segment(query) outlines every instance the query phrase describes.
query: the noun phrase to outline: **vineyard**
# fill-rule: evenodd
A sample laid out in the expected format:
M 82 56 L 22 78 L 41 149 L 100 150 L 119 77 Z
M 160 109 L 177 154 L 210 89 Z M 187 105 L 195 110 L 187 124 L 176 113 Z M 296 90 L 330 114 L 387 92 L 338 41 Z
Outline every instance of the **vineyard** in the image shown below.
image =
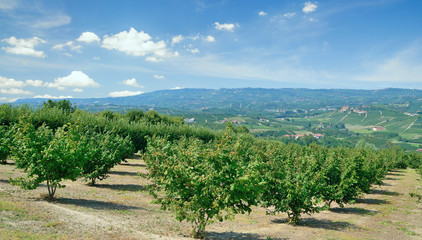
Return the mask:
M 0 197 L 5 200 L 16 195 L 16 186 L 30 190 L 40 187 L 46 191 L 42 202 L 60 209 L 62 204 L 77 205 L 90 200 L 61 197 L 67 194 L 65 186 L 80 188 L 86 191 L 96 191 L 107 186 L 123 195 L 127 192 L 149 192 L 148 203 L 142 203 L 142 207 L 124 207 L 118 199 L 117 203 L 100 200 L 104 193 L 98 195 L 97 203 L 110 210 L 123 211 L 130 216 L 141 211 L 150 211 L 153 216 L 166 216 L 168 210 L 182 224 L 171 223 L 172 228 L 179 228 L 180 235 L 198 238 L 243 238 L 239 236 L 214 235 L 208 231 L 208 227 L 214 227 L 219 223 L 239 221 L 239 216 L 254 216 L 261 215 L 260 220 L 283 216 L 287 216 L 285 224 L 289 226 L 306 226 L 310 224 L 308 215 L 315 216 L 330 212 L 348 211 L 350 204 L 362 202 L 362 197 L 373 192 L 374 187 L 381 186 L 395 174 L 402 176 L 412 175 L 415 182 L 417 172 L 422 175 L 422 156 L 416 153 L 407 153 L 394 146 L 377 151 L 364 145 L 354 148 L 320 146 L 315 144 L 303 145 L 256 138 L 249 134 L 247 128 L 227 124 L 225 131 L 214 131 L 204 128 L 195 128 L 185 125 L 181 118 L 161 115 L 154 111 L 144 112 L 135 109 L 122 114 L 106 111 L 94 114 L 76 109 L 66 100 L 58 102 L 49 101 L 41 108 L 34 110 L 26 106 L 16 107 L 8 105 L 0 105 L 0 159 L 3 163 L 2 180 L 8 175 L 11 186 Z M 137 164 L 143 168 L 136 172 L 119 171 L 121 175 L 135 176 L 130 184 L 113 185 L 112 177 L 119 175 L 117 169 L 122 166 Z M 406 193 L 406 201 L 420 202 L 421 191 L 415 188 Z M 2 201 L 2 213 L 18 211 L 20 206 L 7 201 Z M 277 235 L 261 233 L 248 238 L 277 238 Z M 155 238 L 173 230 L 147 234 L 141 238 Z M 11 234 L 7 224 L 0 224 L 0 228 L 6 234 Z M 420 236 L 419 232 L 406 229 L 408 236 Z M 126 162 L 135 153 L 141 159 Z M 394 225 L 393 220 L 383 219 L 385 225 Z M 141 223 L 146 220 L 139 219 L 139 231 L 144 232 Z M 127 198 L 134 200 L 138 195 L 128 194 Z M 159 208 L 149 207 L 151 199 Z M 109 229 L 114 225 L 105 221 Z M 80 179 L 87 184 L 76 184 Z M 98 224 L 98 219 L 87 217 Z M 335 228 L 336 222 L 327 222 Z M 119 231 L 126 231 L 121 225 Z M 168 222 L 163 228 L 168 230 Z M 421 215 L 417 212 L 408 215 Z M 361 210 L 365 213 L 373 210 Z M 47 216 L 42 213 L 40 219 Z M 126 228 L 134 229 L 133 225 Z

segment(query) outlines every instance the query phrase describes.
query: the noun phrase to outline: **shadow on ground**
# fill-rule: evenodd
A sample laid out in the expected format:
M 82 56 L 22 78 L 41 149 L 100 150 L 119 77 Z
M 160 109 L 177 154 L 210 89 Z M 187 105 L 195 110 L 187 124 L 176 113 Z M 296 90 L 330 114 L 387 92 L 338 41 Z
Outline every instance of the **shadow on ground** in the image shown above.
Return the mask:
M 380 212 L 375 210 L 370 210 L 362 208 L 354 207 L 346 207 L 342 208 L 332 208 L 328 210 L 335 213 L 344 214 L 348 214 L 365 215 L 374 215 Z
M 134 192 L 138 191 L 142 191 L 146 190 L 146 187 L 141 185 L 129 184 L 98 184 L 91 187 L 104 188 L 113 190 L 124 191 L 130 191 Z
M 383 195 L 394 196 L 398 196 L 402 194 L 399 193 L 386 190 L 374 189 L 371 192 L 371 194 L 378 194 Z
M 360 227 L 354 224 L 348 222 L 342 221 L 334 221 L 325 219 L 309 218 L 305 218 L 300 221 L 298 225 L 291 225 L 297 227 L 302 227 L 319 228 L 327 230 L 333 230 L 340 231 L 346 229 L 360 229 Z M 287 218 L 283 218 L 285 219 L 277 219 L 271 221 L 274 223 L 283 223 L 287 224 Z
M 54 200 L 54 202 L 62 204 L 79 206 L 100 210 L 128 210 L 141 209 L 143 208 L 132 206 L 130 206 L 122 204 L 117 204 L 112 202 L 108 202 L 97 200 L 78 199 L 68 198 L 59 198 Z
M 222 232 L 224 233 L 216 232 L 207 232 L 207 239 L 225 239 L 244 240 L 249 240 L 262 239 L 264 240 L 268 238 L 265 236 L 261 236 L 257 234 L 251 233 L 247 233 L 227 232 Z M 284 240 L 289 238 L 275 238 L 271 237 L 271 239 L 278 240 Z
M 119 171 L 111 171 L 108 173 L 114 175 L 129 176 L 139 176 L 139 173 L 135 172 Z
M 356 203 L 372 204 L 374 205 L 387 204 L 390 202 L 382 199 L 356 199 Z
M 141 167 L 146 167 L 146 164 L 142 164 L 130 163 L 122 163 L 119 165 L 126 166 Z

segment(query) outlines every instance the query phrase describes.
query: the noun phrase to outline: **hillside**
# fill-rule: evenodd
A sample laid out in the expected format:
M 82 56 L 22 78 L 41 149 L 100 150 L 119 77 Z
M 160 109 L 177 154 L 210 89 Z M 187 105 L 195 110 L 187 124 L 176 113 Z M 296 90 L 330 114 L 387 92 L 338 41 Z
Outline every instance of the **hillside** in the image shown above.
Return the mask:
M 384 104 L 394 104 L 401 107 L 402 111 L 414 111 L 421 110 L 422 98 L 422 90 L 400 89 L 366 90 L 326 89 L 304 89 L 294 88 L 274 89 L 252 88 L 241 88 L 237 89 L 194 89 L 162 90 L 129 97 L 105 98 L 68 99 L 72 102 L 81 107 L 108 105 L 129 106 L 139 106 L 159 108 L 168 108 L 190 110 L 205 108 L 233 109 L 237 109 L 245 111 L 252 110 L 258 110 L 303 109 L 314 109 L 330 107 L 338 108 L 344 105 L 357 106 L 361 105 Z M 22 104 L 26 103 L 36 105 L 40 104 L 47 99 L 18 99 L 15 104 Z

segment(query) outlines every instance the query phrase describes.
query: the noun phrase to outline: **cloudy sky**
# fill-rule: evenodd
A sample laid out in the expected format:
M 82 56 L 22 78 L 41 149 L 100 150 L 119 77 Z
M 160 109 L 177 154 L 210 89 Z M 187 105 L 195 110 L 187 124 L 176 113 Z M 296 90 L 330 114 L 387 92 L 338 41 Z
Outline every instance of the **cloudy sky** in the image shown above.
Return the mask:
M 133 95 L 162 89 L 263 87 L 268 88 L 341 88 L 374 89 L 393 87 L 422 89 L 422 0 L 321 0 L 317 1 L 241 0 L 170 0 L 116 1 L 0 0 L 0 102 L 7 102 L 19 98 L 56 98 L 115 97 Z

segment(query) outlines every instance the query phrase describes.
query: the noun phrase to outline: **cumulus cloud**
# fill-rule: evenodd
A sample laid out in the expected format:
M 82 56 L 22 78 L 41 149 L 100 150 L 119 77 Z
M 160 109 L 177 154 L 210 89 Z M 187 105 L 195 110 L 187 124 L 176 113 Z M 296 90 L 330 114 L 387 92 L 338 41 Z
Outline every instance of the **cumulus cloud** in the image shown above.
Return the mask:
M 13 102 L 17 100 L 19 98 L 14 98 L 0 97 L 0 102 Z
M 287 18 L 291 18 L 295 16 L 297 14 L 294 12 L 287 12 L 289 13 L 285 13 L 283 16 Z
M 28 85 L 36 87 L 42 87 L 44 84 L 42 80 L 26 80 L 26 85 Z
M 222 31 L 226 31 L 233 32 L 235 28 L 239 26 L 238 24 L 228 23 L 220 24 L 219 22 L 215 22 L 214 25 L 215 25 L 215 29 Z
M 141 88 L 143 88 L 143 86 L 139 85 L 136 80 L 135 78 L 131 78 L 131 79 L 124 80 L 123 83 L 124 84 L 130 86 Z
M 181 35 L 179 35 L 172 38 L 172 45 L 176 44 L 177 43 L 181 43 L 179 42 L 183 41 L 184 37 Z
M 99 43 L 100 41 L 100 39 L 95 33 L 91 32 L 84 32 L 79 36 L 80 37 L 76 40 L 80 42 L 90 43 L 95 42 Z
M 313 3 L 310 1 L 306 2 L 305 3 L 304 5 L 305 5 L 302 10 L 304 13 L 308 13 L 312 12 L 316 10 L 318 6 L 314 3 Z
M 0 88 L 21 88 L 25 86 L 26 84 L 22 81 L 16 81 L 16 80 L 12 78 L 8 78 L 0 76 Z
M 177 90 L 184 89 L 184 87 L 182 87 L 176 86 L 176 87 L 169 89 L 172 90 Z
M 259 14 L 259 16 L 263 16 L 267 15 L 267 13 L 263 11 L 261 11 L 257 14 Z
M 144 93 L 141 91 L 117 91 L 113 92 L 110 92 L 109 95 L 111 97 L 122 97 L 138 95 Z
M 36 21 L 33 25 L 33 27 L 37 28 L 46 29 L 57 27 L 69 24 L 71 21 L 71 17 L 63 13 L 59 12 L 52 15 L 49 15 L 43 19 Z
M 199 53 L 200 52 L 198 48 L 193 48 L 195 49 L 188 49 L 186 50 L 192 53 Z
M 214 37 L 210 35 L 206 37 L 203 39 L 207 42 L 215 42 L 215 37 Z
M 74 98 L 71 96 L 54 96 L 47 94 L 43 95 L 37 95 L 32 98 L 39 98 L 54 99 L 65 99 Z
M 75 88 L 71 91 L 76 92 L 83 92 L 83 89 L 77 88 Z
M 155 74 L 153 77 L 156 79 L 163 79 L 166 78 L 162 75 L 159 75 Z
M 80 49 L 83 47 L 80 45 L 75 45 L 73 41 L 69 41 L 63 44 L 58 44 L 54 46 L 53 47 L 54 50 L 62 50 L 66 48 L 71 49 L 69 50 L 80 52 Z
M 38 51 L 34 49 L 39 43 L 47 43 L 47 42 L 40 38 L 36 37 L 34 37 L 26 39 L 17 39 L 17 38 L 13 36 L 7 39 L 3 39 L 2 42 L 6 42 L 13 47 L 2 47 L 2 49 L 6 51 L 8 53 L 20 55 L 24 55 L 31 56 L 40 57 L 44 58 L 46 56 L 44 52 L 42 51 Z
M 48 87 L 56 88 L 60 90 L 64 90 L 66 86 L 67 87 L 97 87 L 100 85 L 97 83 L 82 71 L 72 71 L 71 74 L 65 77 L 61 77 L 54 79 L 54 83 L 46 83 L 45 86 Z
M 179 55 L 176 53 L 172 53 L 168 50 L 166 45 L 164 41 L 152 42 L 152 37 L 148 34 L 142 31 L 138 32 L 135 28 L 130 28 L 129 32 L 125 31 L 116 34 L 111 36 L 106 35 L 103 39 L 101 47 L 111 50 L 117 50 L 125 53 L 129 55 L 138 56 L 147 56 L 146 59 L 148 61 L 155 62 L 159 62 L 166 58 Z
M 15 88 L 5 89 L 1 88 L 3 89 L 0 89 L 0 93 L 6 94 L 23 95 L 29 95 L 33 94 L 32 92 L 23 90 L 19 88 Z

